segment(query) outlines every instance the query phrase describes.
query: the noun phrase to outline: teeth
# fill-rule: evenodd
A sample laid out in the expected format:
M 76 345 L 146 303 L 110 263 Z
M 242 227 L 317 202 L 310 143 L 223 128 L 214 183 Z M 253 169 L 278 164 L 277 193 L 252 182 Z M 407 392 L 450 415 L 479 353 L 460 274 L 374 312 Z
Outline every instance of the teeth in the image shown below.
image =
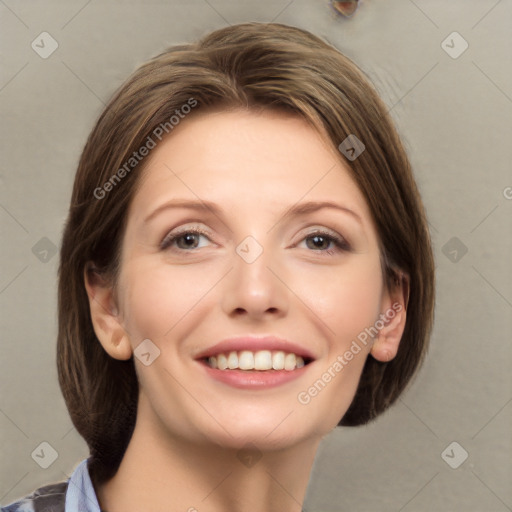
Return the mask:
M 272 369 L 272 353 L 267 350 L 262 350 L 264 351 L 259 351 L 255 353 L 254 362 L 254 369 L 259 370 L 268 370 Z
M 220 354 L 216 357 L 213 357 L 213 356 L 209 358 L 210 366 L 215 367 L 211 365 L 211 361 L 213 360 L 217 362 L 217 367 L 222 370 L 226 370 L 228 368 L 228 364 L 226 356 L 224 354 Z
M 273 364 L 273 369 L 276 370 L 280 370 L 284 369 L 285 355 L 284 351 L 281 351 L 274 353 L 272 360 Z
M 283 370 L 290 371 L 303 367 L 305 363 L 303 358 L 292 353 L 286 353 L 282 351 L 271 352 L 270 350 L 263 350 L 255 352 L 245 350 L 240 352 L 233 351 L 228 354 L 219 354 L 208 358 L 208 365 L 212 368 L 217 368 L 221 370 L 231 369 L 268 371 L 269 370 Z
M 249 370 L 254 369 L 255 361 L 254 355 L 252 352 L 248 351 L 241 351 L 238 363 L 238 367 L 243 370 Z
M 286 354 L 285 359 L 284 365 L 284 369 L 288 371 L 295 369 L 296 363 L 296 358 L 295 354 L 291 353 L 293 354 Z
M 239 368 L 239 363 L 238 356 L 236 352 L 230 352 L 228 356 L 227 362 L 229 370 L 230 369 L 235 369 Z

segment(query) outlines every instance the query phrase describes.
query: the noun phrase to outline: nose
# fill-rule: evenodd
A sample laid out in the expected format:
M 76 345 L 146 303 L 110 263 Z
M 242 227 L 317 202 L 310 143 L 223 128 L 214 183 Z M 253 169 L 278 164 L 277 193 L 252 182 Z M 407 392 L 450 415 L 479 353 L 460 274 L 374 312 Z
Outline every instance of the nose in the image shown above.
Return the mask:
M 233 258 L 233 267 L 226 277 L 222 291 L 222 310 L 231 317 L 245 317 L 249 320 L 261 321 L 268 317 L 273 319 L 285 316 L 288 312 L 290 292 L 286 285 L 286 281 L 272 252 L 263 248 L 263 252 L 253 261 L 245 256 L 235 252 Z

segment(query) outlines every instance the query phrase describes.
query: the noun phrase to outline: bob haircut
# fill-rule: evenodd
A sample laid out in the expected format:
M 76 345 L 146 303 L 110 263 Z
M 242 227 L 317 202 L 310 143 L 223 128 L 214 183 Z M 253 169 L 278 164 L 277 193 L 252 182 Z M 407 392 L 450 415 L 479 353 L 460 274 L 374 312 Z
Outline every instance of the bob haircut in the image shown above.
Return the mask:
M 365 144 L 365 150 L 353 161 L 339 154 L 368 203 L 378 234 L 385 287 L 391 287 L 403 278 L 408 295 L 406 324 L 396 357 L 385 364 L 369 356 L 365 363 L 355 397 L 339 425 L 354 426 L 364 424 L 377 417 L 397 399 L 419 367 L 427 349 L 433 321 L 435 288 L 434 263 L 426 217 L 406 153 L 384 103 L 356 65 L 332 46 L 305 30 L 281 24 L 251 22 L 216 30 L 194 43 L 174 46 L 142 65 L 116 92 L 97 121 L 84 147 L 76 173 L 69 212 L 62 240 L 58 281 L 58 326 L 57 363 L 59 383 L 74 426 L 86 441 L 90 450 L 89 470 L 94 482 L 104 482 L 115 474 L 132 435 L 137 414 L 138 384 L 133 360 L 116 360 L 106 353 L 94 333 L 84 279 L 89 262 L 115 286 L 119 270 L 120 250 L 130 203 L 138 187 L 145 162 L 141 160 L 131 172 L 121 172 L 123 166 L 146 142 L 157 127 L 165 126 L 170 134 L 170 119 L 195 101 L 194 112 L 245 109 L 256 112 L 267 109 L 299 115 L 328 138 L 335 149 L 352 133 Z

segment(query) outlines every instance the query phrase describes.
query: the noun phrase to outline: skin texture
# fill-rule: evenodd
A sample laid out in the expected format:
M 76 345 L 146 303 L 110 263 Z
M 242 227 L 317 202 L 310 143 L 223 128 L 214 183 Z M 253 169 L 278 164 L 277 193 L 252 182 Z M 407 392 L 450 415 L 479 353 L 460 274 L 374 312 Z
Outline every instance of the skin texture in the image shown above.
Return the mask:
M 172 511 L 300 511 L 316 451 L 322 438 L 336 426 L 352 401 L 366 357 L 387 361 L 395 356 L 405 323 L 405 308 L 395 314 L 366 346 L 306 405 L 296 399 L 299 393 L 310 388 L 365 329 L 373 325 L 394 303 L 404 304 L 403 289 L 385 290 L 379 257 L 378 238 L 367 204 L 347 170 L 342 156 L 326 142 L 327 138 L 300 118 L 277 112 L 236 111 L 189 115 L 148 157 L 141 184 L 131 204 L 122 249 L 121 271 L 114 290 L 97 275 L 85 277 L 95 332 L 110 357 L 127 360 L 142 340 L 150 339 L 161 352 L 149 367 L 134 357 L 140 388 L 137 420 L 134 434 L 116 475 L 97 490 L 101 507 L 109 512 Z M 308 348 L 316 359 L 298 379 L 267 390 L 240 390 L 210 378 L 194 357 L 202 350 L 230 336 L 273 334 Z M 212 201 L 222 210 L 219 214 L 182 208 L 165 209 L 145 221 L 158 207 L 175 198 Z M 301 215 L 284 215 L 290 207 L 309 201 L 332 201 L 354 213 L 327 208 Z M 264 251 L 253 263 L 247 263 L 235 250 L 248 235 L 254 238 Z M 206 231 L 191 240 L 178 239 L 164 250 L 160 245 L 166 234 L 196 228 Z M 237 456 L 248 442 L 257 447 L 261 459 L 249 467 Z M 312 234 L 319 230 L 344 238 L 350 249 L 341 249 L 328 239 L 315 242 Z

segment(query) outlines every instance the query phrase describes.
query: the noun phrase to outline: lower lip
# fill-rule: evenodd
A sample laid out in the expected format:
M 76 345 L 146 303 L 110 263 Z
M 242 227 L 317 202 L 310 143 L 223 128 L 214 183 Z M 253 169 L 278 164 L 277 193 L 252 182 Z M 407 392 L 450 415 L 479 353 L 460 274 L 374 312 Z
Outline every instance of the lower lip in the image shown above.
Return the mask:
M 203 362 L 199 362 L 209 376 L 214 379 L 239 389 L 266 389 L 278 386 L 284 384 L 300 377 L 307 369 L 309 365 L 306 365 L 301 368 L 289 371 L 285 370 L 275 370 L 261 371 L 255 370 L 251 371 L 241 370 L 221 370 L 212 368 Z

